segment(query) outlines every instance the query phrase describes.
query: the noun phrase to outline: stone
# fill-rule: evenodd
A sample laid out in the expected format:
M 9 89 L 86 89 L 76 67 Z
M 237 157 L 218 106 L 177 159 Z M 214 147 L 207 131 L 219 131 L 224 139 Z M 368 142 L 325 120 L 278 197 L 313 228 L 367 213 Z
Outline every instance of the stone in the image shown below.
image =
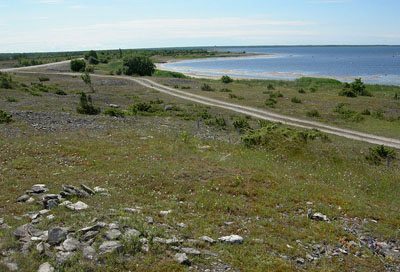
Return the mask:
M 121 251 L 122 247 L 121 243 L 118 241 L 106 241 L 101 244 L 99 248 L 99 252 L 100 256 L 102 254 L 110 253 L 116 251 L 118 252 Z
M 27 195 L 24 195 L 20 196 L 17 200 L 17 202 L 26 202 L 30 197 Z
M 55 227 L 51 229 L 50 228 L 48 235 L 47 243 L 53 246 L 59 244 L 66 239 L 67 231 L 64 229 L 59 227 Z
M 5 264 L 9 270 L 10 271 L 18 271 L 19 268 L 17 264 L 16 263 L 8 262 L 10 263 L 5 263 Z
M 127 229 L 125 232 L 124 236 L 127 238 L 139 237 L 141 234 L 141 232 L 135 229 Z
M 153 218 L 151 217 L 145 217 L 145 221 L 149 224 L 153 224 L 154 222 Z
M 72 238 L 68 238 L 62 243 L 62 247 L 63 247 L 65 251 L 69 252 L 78 250 L 79 249 L 81 245 L 79 241 L 76 239 Z
M 114 108 L 120 108 L 120 106 L 115 104 L 109 104 L 109 107 Z
M 78 211 L 87 209 L 89 206 L 83 202 L 79 201 L 73 204 L 70 204 L 66 205 L 67 208 L 74 211 Z
M 19 239 L 29 238 L 29 240 L 31 236 L 35 236 L 38 237 L 42 235 L 43 235 L 43 231 L 40 230 L 34 227 L 33 225 L 29 224 L 24 224 L 26 225 L 19 226 L 16 230 L 13 235 L 18 239 L 21 240 Z
M 71 259 L 73 258 L 74 254 L 73 252 L 66 252 L 60 251 L 56 253 L 56 262 L 58 265 L 62 265 L 66 263 Z
M 186 254 L 184 253 L 176 253 L 174 257 L 174 260 L 179 263 L 182 264 L 186 265 L 190 265 L 190 262 Z
M 301 264 L 305 264 L 305 260 L 302 258 L 297 258 L 296 261 L 296 263 Z
M 87 246 L 83 248 L 82 253 L 83 258 L 84 258 L 88 260 L 95 260 L 97 259 L 96 254 L 96 252 L 94 248 L 90 246 Z
M 89 231 L 87 232 L 83 235 L 80 237 L 81 242 L 82 241 L 87 241 L 95 237 L 95 236 L 99 234 L 99 231 Z
M 4 219 L 2 218 L 0 218 L 0 224 L 3 224 L 4 223 Z
M 45 210 L 40 210 L 39 213 L 40 215 L 44 215 L 50 212 L 50 210 L 44 209 Z
M 119 229 L 119 223 L 117 222 L 112 222 L 114 223 L 110 223 L 108 226 L 109 229 Z
M 200 238 L 200 239 L 208 243 L 212 244 L 216 243 L 216 240 L 213 239 L 207 236 L 203 236 L 201 237 Z
M 121 232 L 120 231 L 116 229 L 111 229 L 113 230 L 110 230 L 106 232 L 105 231 L 105 235 L 106 239 L 110 240 L 114 240 L 118 239 L 121 235 Z
M 124 208 L 125 213 L 126 212 L 133 213 L 140 213 L 140 210 L 139 209 L 131 208 Z
M 330 222 L 330 220 L 327 216 L 323 214 L 318 212 L 313 214 L 310 213 L 310 210 L 308 213 L 309 218 L 313 220 L 320 221 Z
M 54 272 L 54 267 L 53 267 L 47 262 L 42 264 L 41 264 L 38 269 L 37 272 Z
M 32 197 L 30 197 L 26 202 L 26 203 L 31 204 L 35 202 L 35 199 Z
M 169 111 L 173 110 L 173 106 L 169 104 L 170 105 L 166 105 L 164 108 L 165 111 Z
M 50 210 L 55 208 L 58 207 L 59 203 L 58 200 L 54 199 L 50 199 L 46 201 L 44 201 L 44 205 L 45 209 L 49 209 Z
M 83 184 L 80 185 L 82 189 L 86 192 L 91 195 L 94 195 L 95 193 L 95 191 L 94 191 L 85 185 Z
M 175 237 L 168 239 L 165 240 L 165 244 L 170 245 L 178 245 L 183 243 L 184 242 L 183 240 L 179 240 Z
M 50 215 L 46 217 L 48 220 L 52 220 L 56 217 L 54 215 Z
M 99 193 L 104 193 L 108 192 L 108 190 L 97 186 L 94 188 L 94 192 Z
M 173 210 L 169 210 L 165 211 L 160 211 L 160 214 L 163 215 L 167 215 L 173 212 L 171 211 Z
M 182 223 L 178 223 L 177 226 L 182 228 L 186 228 L 188 226 L 186 224 Z
M 231 226 L 235 224 L 234 222 L 224 222 L 224 225 L 229 226 Z
M 218 238 L 219 241 L 221 242 L 233 244 L 239 244 L 243 243 L 244 239 L 241 236 L 237 235 L 229 235 L 231 236 L 226 236 Z
M 102 224 L 97 224 L 95 225 L 83 228 L 77 231 L 80 232 L 81 232 L 85 233 L 91 231 L 97 231 L 104 227 Z
M 45 246 L 43 242 L 40 242 L 40 243 L 36 245 L 36 250 L 37 250 L 39 254 L 41 254 L 45 252 Z
M 182 252 L 189 255 L 200 255 L 201 253 L 201 252 L 193 248 L 181 248 L 181 252 Z

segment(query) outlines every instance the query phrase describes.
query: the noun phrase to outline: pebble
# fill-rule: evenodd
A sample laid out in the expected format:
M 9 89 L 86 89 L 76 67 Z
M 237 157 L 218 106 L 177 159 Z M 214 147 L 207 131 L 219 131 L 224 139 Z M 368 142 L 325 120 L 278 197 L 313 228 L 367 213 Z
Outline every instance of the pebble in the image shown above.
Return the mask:
M 186 265 L 190 265 L 190 262 L 186 254 L 184 253 L 176 253 L 174 257 L 174 260 L 179 263 L 182 264 Z
M 53 267 L 47 262 L 42 264 L 41 264 L 38 269 L 37 272 L 54 272 L 54 267 Z
M 203 236 L 201 237 L 200 238 L 200 239 L 208 243 L 212 244 L 216 243 L 216 240 L 213 239 L 207 236 Z
M 78 211 L 87 209 L 89 206 L 83 202 L 81 201 L 79 201 L 73 204 L 70 204 L 66 205 L 67 208 L 74 211 Z
M 160 214 L 163 215 L 167 215 L 173 212 L 171 211 L 173 210 L 169 210 L 165 211 L 160 211 Z
M 27 195 L 24 195 L 20 196 L 17 200 L 17 202 L 26 202 L 30 197 Z
M 110 252 L 119 251 L 122 249 L 122 246 L 120 242 L 118 241 L 105 241 L 107 242 L 103 242 L 99 247 L 99 254 L 112 253 Z

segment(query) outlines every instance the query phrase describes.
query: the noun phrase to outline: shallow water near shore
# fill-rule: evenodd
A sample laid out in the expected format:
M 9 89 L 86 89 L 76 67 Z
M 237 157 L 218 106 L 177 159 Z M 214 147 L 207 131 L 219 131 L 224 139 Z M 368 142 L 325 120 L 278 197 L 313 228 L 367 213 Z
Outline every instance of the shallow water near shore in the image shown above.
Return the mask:
M 171 70 L 188 74 L 202 76 L 219 76 L 227 74 L 234 77 L 240 78 L 276 79 L 291 80 L 302 77 L 320 77 L 337 79 L 341 81 L 348 82 L 360 77 L 367 83 L 372 84 L 400 85 L 400 46 L 326 46 L 322 47 L 308 46 L 291 47 L 230 47 L 216 48 L 220 51 L 242 52 L 268 54 L 268 55 L 234 58 L 216 58 L 196 60 L 192 60 L 170 63 L 161 65 L 161 69 Z

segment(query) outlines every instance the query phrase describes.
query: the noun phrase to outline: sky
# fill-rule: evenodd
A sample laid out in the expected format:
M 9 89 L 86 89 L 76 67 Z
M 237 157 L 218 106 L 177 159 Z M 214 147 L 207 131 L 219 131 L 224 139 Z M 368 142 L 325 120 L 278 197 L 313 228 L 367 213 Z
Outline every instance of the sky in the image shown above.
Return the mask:
M 21 52 L 73 51 L 95 49 L 182 47 L 195 46 L 289 45 L 366 45 L 377 44 L 400 45 L 400 0 L 79 0 L 0 0 L 0 53 Z

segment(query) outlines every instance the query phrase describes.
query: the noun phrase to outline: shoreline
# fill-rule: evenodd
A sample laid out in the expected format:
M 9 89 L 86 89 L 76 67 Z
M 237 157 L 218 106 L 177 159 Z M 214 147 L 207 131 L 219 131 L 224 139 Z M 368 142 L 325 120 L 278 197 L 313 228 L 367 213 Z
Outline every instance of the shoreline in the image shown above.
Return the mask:
M 356 78 L 362 78 L 365 84 L 372 85 L 400 86 L 400 81 L 398 84 L 381 82 L 375 81 L 378 79 L 383 79 L 387 76 L 382 75 L 360 76 L 341 76 L 319 75 L 312 75 L 300 73 L 284 72 L 270 72 L 254 73 L 254 77 L 244 72 L 241 73 L 236 70 L 226 70 L 198 69 L 195 71 L 190 71 L 192 67 L 182 67 L 178 68 L 174 67 L 164 67 L 171 63 L 199 61 L 207 61 L 224 60 L 235 59 L 268 58 L 268 57 L 273 58 L 280 57 L 279 54 L 256 54 L 252 56 L 226 57 L 215 57 L 200 59 L 172 60 L 165 63 L 156 63 L 156 69 L 174 72 L 178 72 L 190 77 L 198 79 L 210 79 L 214 80 L 219 79 L 224 75 L 228 75 L 235 80 L 274 80 L 293 81 L 300 78 L 305 77 L 329 79 L 337 80 L 343 82 L 351 82 Z

